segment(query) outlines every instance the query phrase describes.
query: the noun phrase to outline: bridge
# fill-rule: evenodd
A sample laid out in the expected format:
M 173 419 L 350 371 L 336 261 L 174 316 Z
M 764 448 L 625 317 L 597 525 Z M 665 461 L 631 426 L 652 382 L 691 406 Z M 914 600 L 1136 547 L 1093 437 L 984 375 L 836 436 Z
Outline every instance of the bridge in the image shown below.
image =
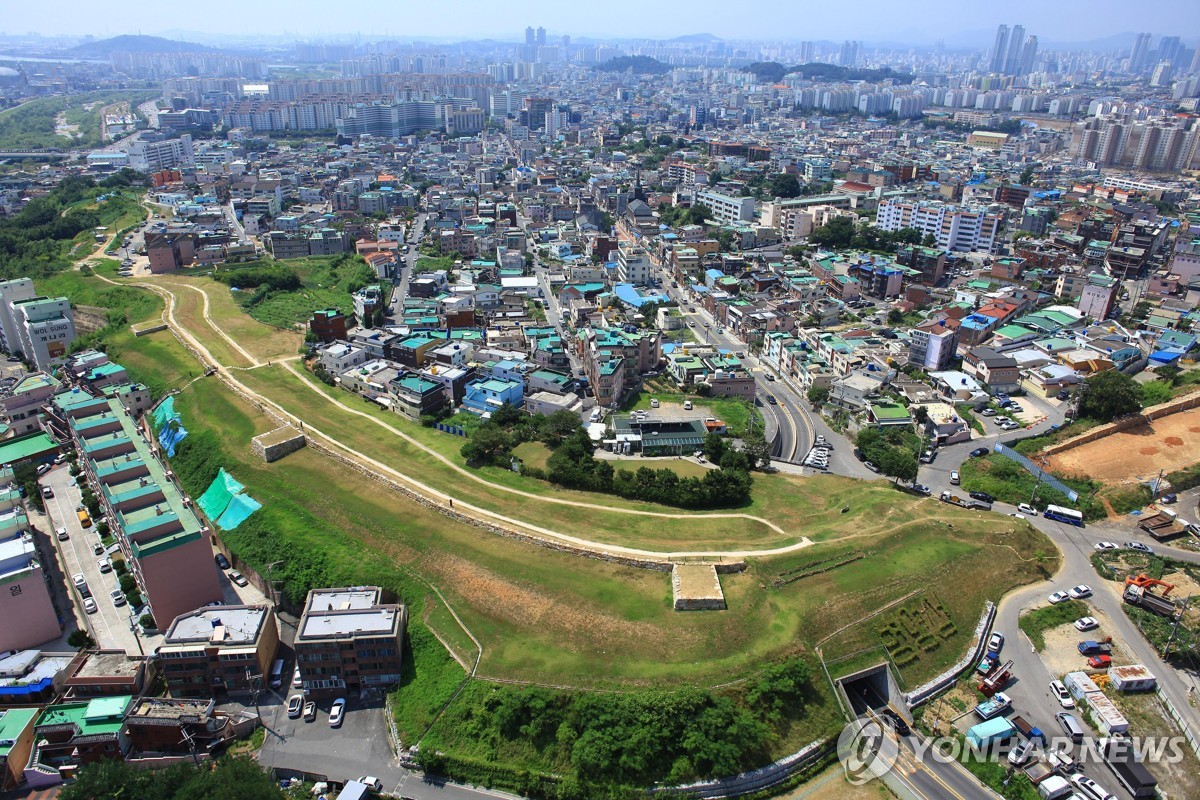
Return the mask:
M 0 159 L 21 159 L 25 158 L 34 159 L 51 159 L 72 157 L 73 153 L 69 150 L 55 149 L 49 148 L 45 149 L 11 150 L 0 150 Z

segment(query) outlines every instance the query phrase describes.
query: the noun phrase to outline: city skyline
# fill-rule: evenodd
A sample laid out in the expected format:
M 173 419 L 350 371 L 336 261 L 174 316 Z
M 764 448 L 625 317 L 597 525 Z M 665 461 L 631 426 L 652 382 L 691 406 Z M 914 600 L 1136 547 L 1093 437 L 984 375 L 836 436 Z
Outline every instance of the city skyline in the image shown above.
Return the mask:
M 576 9 L 520 0 L 508 6 L 502 19 L 497 19 L 492 5 L 470 0 L 459 4 L 454 15 L 441 14 L 437 8 L 410 8 L 394 14 L 380 13 L 377 4 L 360 0 L 348 0 L 339 6 L 342 13 L 331 18 L 315 0 L 297 0 L 289 5 L 288 19 L 282 21 L 274 4 L 237 3 L 230 0 L 213 0 L 205 6 L 210 14 L 182 17 L 177 8 L 135 0 L 99 7 L 81 0 L 61 0 L 52 20 L 37 6 L 8 8 L 1 33 L 10 36 L 28 33 L 105 37 L 121 34 L 174 35 L 184 32 L 233 38 L 230 30 L 261 31 L 265 38 L 367 37 L 522 40 L 525 26 L 544 27 L 551 38 L 569 35 L 575 38 L 669 38 L 706 33 L 725 39 L 861 41 L 930 44 L 940 39 L 984 47 L 998 25 L 1024 22 L 1028 33 L 1038 35 L 1042 42 L 1083 42 L 1162 28 L 1200 32 L 1200 6 L 1181 6 L 1161 0 L 1141 2 L 1135 18 L 1121 0 L 1104 0 L 1091 4 L 1087 15 L 1078 15 L 1071 7 L 1020 0 L 995 7 L 974 7 L 968 16 L 947 0 L 915 0 L 902 7 L 870 1 L 861 8 L 868 13 L 843 14 L 841 10 L 811 3 L 782 4 L 768 14 L 728 16 L 725 4 L 701 0 L 690 5 L 692 13 L 682 19 L 671 10 L 623 1 L 607 5 L 603 16 L 590 16 Z

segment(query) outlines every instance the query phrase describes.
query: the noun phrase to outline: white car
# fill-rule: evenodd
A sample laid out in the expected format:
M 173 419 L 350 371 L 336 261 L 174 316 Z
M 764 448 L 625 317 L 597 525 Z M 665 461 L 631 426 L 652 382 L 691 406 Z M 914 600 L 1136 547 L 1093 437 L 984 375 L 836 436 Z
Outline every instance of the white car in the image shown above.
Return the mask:
M 1119 550 L 1120 548 L 1118 544 L 1110 541 L 1102 541 L 1096 543 L 1094 546 L 1096 550 Z
M 294 670 L 293 678 L 292 683 L 293 688 L 303 688 L 303 681 L 299 667 L 297 666 Z
M 78 588 L 82 588 L 86 586 L 87 582 L 85 577 L 83 573 L 77 573 L 72 576 L 72 580 L 74 585 Z
M 1037 516 L 1039 513 L 1037 509 L 1031 505 L 1026 503 L 1022 503 L 1018 505 L 1018 512 L 1032 516 Z
M 1053 696 L 1062 707 L 1068 709 L 1074 709 L 1075 703 L 1062 681 L 1056 680 L 1050 683 L 1049 687 Z
M 97 561 L 98 568 L 101 574 L 112 572 L 112 564 L 110 560 L 106 558 L 102 558 Z
M 97 612 L 98 608 L 93 598 L 89 597 L 84 599 L 84 609 L 87 614 L 93 614 Z
M 1009 764 L 1019 767 L 1029 760 L 1034 744 L 1033 740 L 1025 740 L 1011 750 L 1008 756 L 1008 760 Z
M 57 539 L 60 541 L 64 541 L 69 539 L 69 534 L 68 530 L 64 527 L 58 527 L 55 532 Z
M 998 632 L 994 632 L 989 638 L 987 646 L 987 650 L 990 652 L 999 652 L 1003 647 L 1005 639 L 1004 635 Z
M 1074 623 L 1074 626 L 1081 631 L 1088 631 L 1099 627 L 1099 622 L 1093 617 L 1088 616 L 1077 619 Z
M 114 607 L 121 607 L 127 604 L 127 599 L 119 588 L 111 590 L 110 594 Z
M 1115 795 L 1110 793 L 1095 781 L 1081 773 L 1076 773 L 1071 775 L 1069 779 L 1079 791 L 1075 795 L 1083 800 L 1115 800 Z
M 343 721 L 344 717 L 346 701 L 342 698 L 337 698 L 332 705 L 329 714 L 329 723 L 330 727 L 340 727 Z
M 1071 598 L 1067 591 L 1058 591 L 1049 595 L 1048 599 L 1051 604 L 1056 604 L 1064 602 Z
M 1072 599 L 1081 599 L 1089 597 L 1094 593 L 1088 585 L 1079 585 L 1069 589 L 1069 594 Z
M 303 696 L 299 694 L 295 694 L 290 697 L 287 704 L 287 716 L 290 718 L 296 718 L 300 717 L 303 710 L 304 701 Z

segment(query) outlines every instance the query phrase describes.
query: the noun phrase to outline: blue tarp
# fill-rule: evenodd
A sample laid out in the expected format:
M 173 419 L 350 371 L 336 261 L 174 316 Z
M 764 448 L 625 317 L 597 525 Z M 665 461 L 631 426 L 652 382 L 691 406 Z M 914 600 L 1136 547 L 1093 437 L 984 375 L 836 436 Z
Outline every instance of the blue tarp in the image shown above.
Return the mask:
M 261 508 L 261 504 L 245 493 L 236 495 L 232 498 L 223 514 L 216 520 L 216 524 L 225 531 L 234 529 L 253 513 Z
M 172 458 L 175 454 L 176 446 L 188 433 L 176 419 L 169 422 L 161 428 L 158 438 L 160 444 L 164 449 L 167 455 Z

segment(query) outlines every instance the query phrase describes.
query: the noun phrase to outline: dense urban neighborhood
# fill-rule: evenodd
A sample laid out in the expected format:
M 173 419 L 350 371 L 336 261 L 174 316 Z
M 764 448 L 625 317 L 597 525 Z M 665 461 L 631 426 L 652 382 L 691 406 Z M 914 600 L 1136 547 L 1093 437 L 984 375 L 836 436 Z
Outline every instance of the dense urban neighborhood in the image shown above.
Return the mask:
M 443 800 L 778 796 L 847 800 L 1096 800 L 1200 796 L 1200 28 L 1065 46 L 1031 21 L 1000 24 L 984 45 L 920 47 L 779 37 L 575 38 L 531 25 L 521 37 L 439 42 L 391 36 L 204 44 L 147 36 L 0 35 L 0 608 L 0 797 L 209 797 Z

